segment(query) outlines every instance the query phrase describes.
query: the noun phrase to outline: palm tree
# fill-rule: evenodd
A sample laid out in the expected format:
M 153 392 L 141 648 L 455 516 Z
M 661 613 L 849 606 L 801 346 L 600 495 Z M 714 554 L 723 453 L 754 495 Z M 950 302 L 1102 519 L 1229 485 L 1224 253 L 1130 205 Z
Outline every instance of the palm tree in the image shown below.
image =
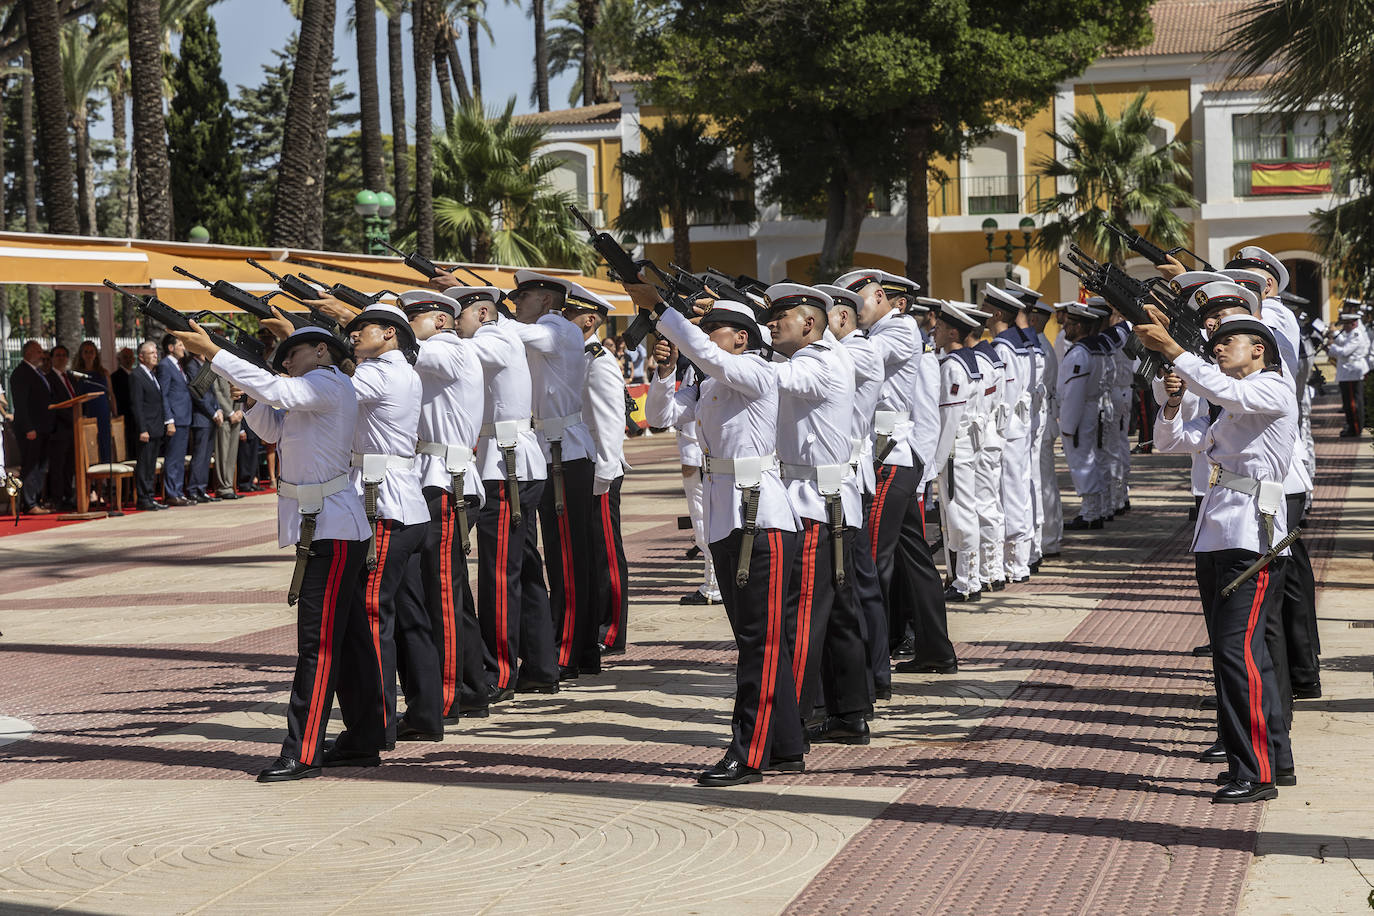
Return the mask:
M 75 145 L 79 224 L 82 235 L 96 235 L 96 203 L 94 191 L 95 174 L 91 153 L 89 129 L 89 106 L 91 98 L 98 90 L 112 85 L 115 68 L 124 58 L 127 48 L 123 35 L 112 31 L 93 31 L 79 20 L 66 23 L 62 29 L 63 85 Z
M 376 19 L 377 0 L 354 0 L 353 25 L 355 32 L 359 82 L 360 127 L 363 180 L 366 188 L 376 191 L 384 190 L 387 186 L 383 157 L 383 146 L 380 119 L 380 102 L 378 85 Z
M 1155 127 L 1154 108 L 1147 104 L 1147 90 L 1143 90 L 1126 105 L 1120 117 L 1109 116 L 1095 94 L 1093 111 L 1075 113 L 1061 132 L 1047 131 L 1047 135 L 1066 151 L 1060 159 L 1042 155 L 1035 165 L 1040 176 L 1053 180 L 1067 179 L 1072 188 L 1047 200 L 1036 210 L 1048 219 L 1034 239 L 1033 248 L 1048 259 L 1058 257 L 1063 246 L 1071 241 L 1096 252 L 1100 258 L 1122 265 L 1131 255 L 1126 243 L 1108 229 L 1108 225 L 1128 226 L 1133 222 L 1145 224 L 1145 235 L 1162 247 L 1189 244 L 1188 223 L 1172 211 L 1176 208 L 1195 208 L 1199 204 L 1184 184 L 1191 182 L 1191 171 L 1184 161 L 1189 146 L 1176 139 L 1156 147 L 1149 133 Z
M 431 75 L 437 17 L 436 0 L 412 0 L 412 48 L 415 78 L 415 115 L 416 131 L 415 154 L 415 195 L 413 213 L 416 230 L 416 245 L 420 255 L 434 257 L 434 245 L 433 172 Z
M 534 92 L 539 112 L 550 110 L 549 97 L 549 55 L 545 24 L 546 0 L 531 0 L 531 8 L 534 24 L 535 58 L 534 64 L 535 72 Z
M 695 222 L 747 223 L 755 219 L 756 209 L 746 195 L 753 185 L 729 163 L 727 143 L 721 138 L 708 136 L 702 118 L 669 116 L 659 128 L 643 127 L 643 151 L 622 153 L 616 166 L 624 177 L 633 179 L 638 186 L 634 197 L 626 201 L 616 222 L 617 229 L 642 235 L 658 234 L 662 230 L 664 213 L 673 232 L 674 262 L 691 270 L 690 223 Z
M 278 169 L 278 182 L 272 209 L 270 243 L 275 246 L 307 247 L 311 238 L 322 233 L 323 211 L 324 158 L 320 153 L 319 70 L 323 69 L 326 88 L 326 120 L 328 83 L 332 66 L 332 41 L 335 9 L 334 0 L 304 0 L 292 82 L 283 123 L 282 151 Z M 131 3 L 144 3 L 148 0 L 131 0 Z
M 546 139 L 547 127 L 514 116 L 514 99 L 509 100 L 502 112 L 489 117 L 474 101 L 460 108 L 448 132 L 435 140 L 435 210 L 439 249 L 445 257 L 518 266 L 565 266 L 587 271 L 596 262 L 567 210 L 571 197 L 552 188 L 551 175 L 559 161 L 537 152 Z
M 466 104 L 471 96 L 457 47 L 457 38 L 460 31 L 451 8 L 440 9 L 434 53 L 434 67 L 439 86 L 445 124 L 451 123 L 455 113 L 453 93 L 456 88 L 458 104 Z
M 404 57 L 402 17 L 407 5 L 405 0 L 381 0 L 387 21 L 388 75 L 392 131 L 393 171 L 396 204 L 395 221 L 397 225 L 404 225 L 408 222 L 410 210 L 409 152 L 404 84 Z
M 580 97 L 582 105 L 599 104 L 613 100 L 609 74 L 629 65 L 633 57 L 637 38 L 645 29 L 648 12 L 642 0 L 591 0 L 596 12 L 588 16 L 587 0 L 566 0 L 554 13 L 555 26 L 549 30 L 547 73 L 557 76 L 575 70 L 577 78 L 569 94 L 569 105 L 576 105 Z M 536 62 L 536 79 L 540 71 Z
M 480 62 L 479 36 L 478 31 L 479 27 L 485 28 L 490 38 L 490 28 L 482 14 L 485 8 L 485 0 L 462 0 L 467 27 L 472 83 L 472 96 L 478 106 L 482 106 L 482 86 Z
M 20 137 L 25 208 L 25 232 L 35 233 L 39 231 L 37 212 L 37 177 L 35 167 L 34 90 L 33 71 L 30 53 L 25 51 L 23 57 L 23 72 L 21 83 Z M 44 323 L 39 286 L 28 285 L 27 290 L 29 325 L 35 335 L 40 334 Z
M 163 109 L 163 71 L 161 9 L 158 0 L 127 0 L 127 31 L 129 48 L 134 158 L 138 174 L 138 190 L 140 214 L 140 234 L 145 237 L 169 239 L 172 229 L 170 191 L 170 167 Z

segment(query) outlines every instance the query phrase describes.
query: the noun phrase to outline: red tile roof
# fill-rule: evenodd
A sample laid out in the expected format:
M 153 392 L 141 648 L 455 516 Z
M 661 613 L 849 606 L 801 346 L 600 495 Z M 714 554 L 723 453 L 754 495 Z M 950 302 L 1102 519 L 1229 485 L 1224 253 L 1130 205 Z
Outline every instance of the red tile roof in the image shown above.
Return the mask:
M 570 125 L 600 122 L 613 122 L 619 120 L 622 106 L 618 101 L 569 109 L 533 113 L 520 116 L 517 120 L 548 125 Z
M 1108 57 L 1129 58 L 1150 56 L 1210 53 L 1222 47 L 1227 34 L 1245 11 L 1255 9 L 1255 4 L 1246 0 L 1159 0 L 1150 10 L 1154 25 L 1154 39 L 1144 47 L 1110 53 Z

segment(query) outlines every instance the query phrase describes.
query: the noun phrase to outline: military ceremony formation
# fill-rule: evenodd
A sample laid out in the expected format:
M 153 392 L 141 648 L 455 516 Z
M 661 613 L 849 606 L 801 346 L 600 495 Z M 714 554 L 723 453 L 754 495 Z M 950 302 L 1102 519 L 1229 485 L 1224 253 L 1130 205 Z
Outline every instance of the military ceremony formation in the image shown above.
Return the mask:
M 651 428 L 675 431 L 703 584 L 681 603 L 723 605 L 738 653 L 728 750 L 696 782 L 721 788 L 804 771 L 813 744 L 867 745 L 896 675 L 957 673 L 946 607 L 1026 585 L 1043 567 L 1091 549 L 1092 533 L 1130 513 L 1131 453 L 1149 449 L 1190 455 L 1197 589 L 1210 641 L 1193 652 L 1212 656 L 1216 739 L 1200 756 L 1219 765 L 1215 803 L 1258 802 L 1297 782 L 1301 752 L 1288 741 L 1295 699 L 1321 697 L 1315 577 L 1300 535 L 1316 472 L 1310 418 L 1312 359 L 1321 346 L 1335 357 L 1348 436 L 1359 436 L 1363 378 L 1374 358 L 1360 303 L 1349 301 L 1334 335 L 1305 318 L 1282 263 L 1263 248 L 1243 248 L 1223 270 L 1186 270 L 1174 256 L 1158 257 L 1160 276 L 1122 296 L 1119 268 L 1076 260 L 1085 300 L 1053 304 L 1017 281 L 983 285 L 978 303 L 925 298 L 916 282 L 881 269 L 852 269 L 827 284 L 721 282 L 719 273 L 670 280 L 649 261 L 634 262 L 603 232 L 594 242 L 633 282 L 623 284 L 653 342 L 653 371 L 644 410 Z M 620 514 L 628 407 L 620 365 L 598 339 L 613 305 L 569 278 L 521 269 L 514 290 L 470 285 L 431 264 L 429 285 L 359 308 L 327 295 L 312 302 L 312 321 L 278 311 L 262 322 L 278 338 L 266 369 L 191 321 L 172 334 L 245 402 L 244 424 L 278 451 L 278 543 L 296 550 L 287 602 L 296 608 L 298 654 L 280 756 L 257 775 L 264 784 L 318 776 L 327 768 L 380 766 L 399 742 L 442 742 L 446 725 L 497 715 L 523 694 L 555 694 L 593 681 L 634 636 Z M 1056 480 L 1061 452 L 1075 492 L 1061 494 Z M 325 739 L 336 704 L 344 730 Z M 152 296 L 137 302 L 151 316 L 161 306 Z

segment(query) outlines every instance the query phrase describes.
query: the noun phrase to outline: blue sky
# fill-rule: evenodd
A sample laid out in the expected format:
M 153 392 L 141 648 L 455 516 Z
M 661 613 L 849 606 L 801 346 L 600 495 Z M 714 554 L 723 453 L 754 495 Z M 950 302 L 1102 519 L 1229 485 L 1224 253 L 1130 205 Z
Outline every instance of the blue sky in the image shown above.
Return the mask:
M 255 86 L 262 80 L 262 67 L 275 61 L 273 51 L 282 48 L 297 25 L 283 0 L 223 0 L 210 8 L 217 25 L 222 54 L 222 72 L 232 98 L 237 95 L 237 85 Z M 533 25 L 528 13 L 529 0 L 513 3 L 489 0 L 486 16 L 492 31 L 492 38 L 481 35 L 481 58 L 484 100 L 488 106 L 503 105 L 509 96 L 515 95 L 518 113 L 535 110 L 528 100 L 532 83 Z M 353 3 L 348 0 L 338 0 L 335 42 L 335 54 L 338 68 L 345 71 L 344 79 L 351 91 L 357 92 L 355 38 L 346 26 Z M 380 11 L 377 17 L 379 89 L 381 95 L 383 132 L 391 133 L 387 78 L 386 22 Z M 406 93 L 409 123 L 413 128 L 413 62 L 410 55 L 410 19 L 404 19 Z M 574 77 L 570 73 L 550 82 L 551 108 L 565 108 Z M 466 33 L 458 41 L 465 69 L 469 68 Z M 96 136 L 109 137 L 108 118 L 94 126 Z M 433 107 L 436 120 L 442 117 L 436 86 Z

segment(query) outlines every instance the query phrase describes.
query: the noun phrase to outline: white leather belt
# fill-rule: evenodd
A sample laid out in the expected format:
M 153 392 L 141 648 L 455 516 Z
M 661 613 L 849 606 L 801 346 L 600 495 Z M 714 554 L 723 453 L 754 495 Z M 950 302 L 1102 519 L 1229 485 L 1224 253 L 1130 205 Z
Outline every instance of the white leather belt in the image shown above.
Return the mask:
M 1264 518 L 1271 547 L 1274 531 L 1274 519 L 1285 506 L 1285 499 L 1282 481 L 1262 481 L 1227 471 L 1218 464 L 1212 463 L 1208 484 L 1209 489 L 1218 486 L 1258 498 L 1258 512 Z
M 515 446 L 520 433 L 530 431 L 532 427 L 530 418 L 521 418 L 510 420 L 497 421 L 483 424 L 478 432 L 481 438 L 496 437 L 497 445 L 502 448 L 511 448 Z
M 839 494 L 842 482 L 854 475 L 854 468 L 849 464 L 836 464 L 816 466 L 780 463 L 782 477 L 786 479 L 803 480 L 815 482 L 820 493 L 827 496 Z
M 765 472 L 778 470 L 778 463 L 775 455 L 732 458 L 731 459 L 703 456 L 702 470 L 704 474 L 725 475 L 734 476 L 736 488 L 745 489 L 759 485 Z
M 466 446 L 422 441 L 418 441 L 416 448 L 417 453 L 440 458 L 444 460 L 446 470 L 451 474 L 455 474 L 465 471 L 473 462 L 475 455 L 474 450 Z
M 851 465 L 856 465 L 862 456 L 865 439 L 861 437 L 850 437 L 851 448 L 849 461 Z
M 323 483 L 297 484 L 282 480 L 278 482 L 278 495 L 281 497 L 297 499 L 299 513 L 303 515 L 316 514 L 322 510 L 324 499 L 351 488 L 351 475 L 346 473 Z
M 909 412 L 903 411 L 877 410 L 874 415 L 874 432 L 879 435 L 891 436 L 895 429 L 896 425 L 909 419 Z
M 380 483 L 390 470 L 408 470 L 414 466 L 414 456 L 401 456 L 369 453 L 363 454 L 351 452 L 350 467 L 360 468 L 362 472 L 362 478 L 365 483 Z
M 537 418 L 533 420 L 534 428 L 542 432 L 547 442 L 561 441 L 567 428 L 583 421 L 581 411 L 562 417 L 545 419 Z

